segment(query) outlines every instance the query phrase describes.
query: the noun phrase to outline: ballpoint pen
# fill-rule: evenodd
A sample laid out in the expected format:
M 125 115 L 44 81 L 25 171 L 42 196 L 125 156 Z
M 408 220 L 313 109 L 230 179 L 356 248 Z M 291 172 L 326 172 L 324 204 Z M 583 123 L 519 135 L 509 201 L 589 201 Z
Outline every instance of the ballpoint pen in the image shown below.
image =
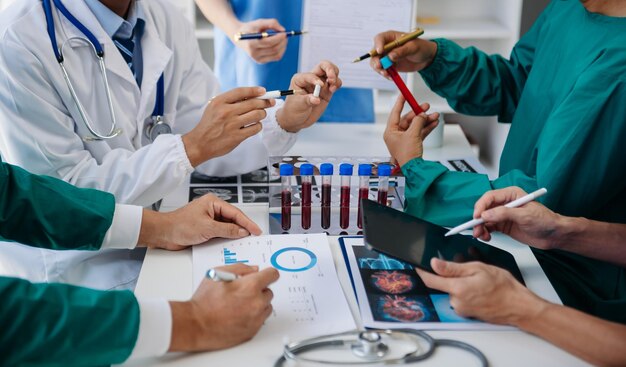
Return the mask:
M 515 200 L 503 206 L 509 208 L 516 208 L 524 205 L 542 196 L 547 193 L 547 189 L 541 187 L 541 189 Z M 449 231 L 445 235 L 446 237 L 452 235 L 457 234 L 463 231 L 484 223 L 484 221 L 481 217 L 467 222 L 455 227 Z
M 302 35 L 308 33 L 305 31 L 294 31 L 296 30 L 288 31 L 278 31 L 270 29 L 262 32 L 252 33 L 238 33 L 234 35 L 235 41 L 246 40 L 256 40 L 265 38 L 284 33 L 287 37 L 296 36 Z
M 214 269 L 209 269 L 206 274 L 206 277 L 214 281 L 223 281 L 228 282 L 233 281 L 239 278 L 240 276 L 236 274 L 230 272 Z
M 384 45 L 383 50 L 383 54 L 386 54 L 393 49 L 401 46 L 412 40 L 416 39 L 424 33 L 424 29 L 418 28 L 412 32 L 408 33 L 397 39 Z M 371 57 L 379 56 L 380 55 L 376 49 L 372 49 L 370 52 L 357 58 L 353 60 L 353 63 L 359 62 Z
M 280 98 L 284 96 L 293 95 L 297 95 L 306 94 L 306 91 L 302 90 L 276 90 L 272 91 L 268 91 L 263 95 L 255 98 L 258 99 L 276 99 Z

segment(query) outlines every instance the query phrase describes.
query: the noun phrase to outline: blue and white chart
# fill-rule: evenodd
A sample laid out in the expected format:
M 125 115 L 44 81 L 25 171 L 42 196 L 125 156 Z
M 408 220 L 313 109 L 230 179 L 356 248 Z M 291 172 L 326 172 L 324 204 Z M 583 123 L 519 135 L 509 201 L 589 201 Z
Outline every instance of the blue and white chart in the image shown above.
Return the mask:
M 273 267 L 280 271 L 280 279 L 271 286 L 275 296 L 272 302 L 274 312 L 253 340 L 238 347 L 225 351 L 217 352 L 221 358 L 231 353 L 235 356 L 241 353 L 250 353 L 258 356 L 259 365 L 271 365 L 271 361 L 281 354 L 285 339 L 294 340 L 355 329 L 356 325 L 339 281 L 326 234 L 310 234 L 308 235 L 279 235 L 252 237 L 236 240 L 226 240 L 212 241 L 208 244 L 193 247 L 193 269 L 194 289 L 202 281 L 208 268 L 230 264 L 241 263 L 249 265 L 257 265 L 261 268 Z M 232 363 L 228 366 L 235 366 L 238 358 L 232 358 Z M 241 312 L 246 312 L 243 304 Z M 267 359 L 268 363 L 263 363 Z

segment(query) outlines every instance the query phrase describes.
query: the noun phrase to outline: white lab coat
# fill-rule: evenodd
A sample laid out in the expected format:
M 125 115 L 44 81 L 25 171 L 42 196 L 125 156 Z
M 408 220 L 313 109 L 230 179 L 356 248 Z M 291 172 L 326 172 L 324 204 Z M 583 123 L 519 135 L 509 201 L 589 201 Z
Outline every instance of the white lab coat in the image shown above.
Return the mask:
M 208 101 L 219 92 L 218 80 L 202 59 L 192 26 L 172 5 L 162 0 L 137 0 L 145 12 L 146 26 L 142 44 L 144 65 L 142 85 L 139 89 L 127 64 L 83 0 L 63 0 L 64 4 L 75 17 L 93 33 L 104 47 L 107 72 L 118 125 L 124 132 L 119 137 L 105 141 L 84 142 L 81 137 L 89 135 L 80 118 L 53 53 L 40 0 L 22 0 L 0 14 L 0 151 L 5 161 L 22 167 L 34 173 L 58 177 L 80 187 L 95 188 L 113 193 L 119 203 L 149 206 L 186 182 L 193 169 L 187 158 L 181 136 L 197 125 Z M 106 250 L 102 253 L 58 252 L 27 248 L 21 245 L 0 243 L 0 273 L 25 277 L 34 281 L 58 281 L 106 289 L 131 286 L 138 275 L 142 256 L 127 250 Z M 280 129 L 275 121 L 275 107 L 268 110 L 262 133 L 247 140 L 228 155 L 204 163 L 198 169 L 206 174 L 223 176 L 247 172 L 266 165 L 268 155 L 282 155 L 295 143 L 295 136 Z M 98 64 L 89 45 L 82 42 L 70 42 L 65 49 L 65 63 L 78 95 L 97 131 L 104 133 L 110 131 L 111 121 Z M 173 134 L 160 136 L 151 145 L 144 135 L 144 123 L 148 122 L 154 107 L 157 80 L 164 71 L 165 81 L 165 119 L 172 126 Z M 69 38 L 85 36 L 54 8 L 55 24 L 59 46 Z

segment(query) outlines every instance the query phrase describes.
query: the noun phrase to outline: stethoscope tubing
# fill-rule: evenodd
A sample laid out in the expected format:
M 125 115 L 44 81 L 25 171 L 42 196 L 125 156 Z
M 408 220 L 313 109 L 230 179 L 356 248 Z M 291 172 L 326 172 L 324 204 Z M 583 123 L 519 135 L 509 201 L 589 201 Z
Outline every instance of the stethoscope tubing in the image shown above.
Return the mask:
M 425 353 L 415 356 L 415 352 L 409 353 L 402 357 L 390 360 L 364 360 L 357 362 L 324 361 L 302 357 L 298 355 L 318 349 L 327 348 L 335 348 L 354 345 L 354 341 L 343 340 L 338 338 L 353 335 L 359 335 L 360 331 L 353 331 L 328 335 L 304 340 L 286 345 L 282 356 L 276 360 L 274 367 L 282 367 L 286 361 L 300 361 L 310 363 L 315 363 L 324 365 L 369 365 L 380 364 L 387 365 L 410 364 L 426 360 L 432 356 L 438 347 L 450 347 L 464 350 L 474 355 L 479 361 L 482 367 L 489 367 L 488 361 L 484 354 L 477 348 L 467 343 L 461 341 L 446 339 L 435 339 L 424 331 L 411 329 L 397 329 L 393 330 L 368 330 L 390 336 L 394 333 L 403 333 L 420 337 L 428 344 Z M 329 338 L 336 338 L 333 340 L 323 340 Z
M 73 37 L 68 39 L 59 47 L 57 41 L 51 2 L 51 0 L 42 0 L 42 3 L 47 24 L 47 31 L 49 35 L 51 44 L 56 58 L 62 71 L 63 77 L 68 87 L 71 96 L 79 112 L 80 117 L 91 135 L 82 138 L 86 141 L 95 141 L 115 138 L 121 134 L 122 130 L 117 128 L 117 121 L 105 64 L 104 59 L 105 54 L 102 46 L 92 32 L 91 32 L 76 18 L 69 11 L 60 0 L 52 0 L 57 8 L 76 28 L 80 30 L 87 39 L 80 37 Z M 67 70 L 65 66 L 64 51 L 65 45 L 72 41 L 78 40 L 90 44 L 98 62 L 101 75 L 102 83 L 104 87 L 111 120 L 111 130 L 106 134 L 101 134 L 93 127 L 81 102 Z M 161 74 L 157 84 L 155 107 L 153 114 L 153 123 L 166 124 L 163 122 L 165 98 L 164 74 Z

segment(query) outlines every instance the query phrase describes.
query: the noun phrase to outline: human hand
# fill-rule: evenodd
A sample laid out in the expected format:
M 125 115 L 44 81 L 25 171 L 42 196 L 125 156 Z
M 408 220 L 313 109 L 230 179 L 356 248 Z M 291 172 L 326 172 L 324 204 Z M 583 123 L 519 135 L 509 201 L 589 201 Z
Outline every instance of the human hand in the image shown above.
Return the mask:
M 206 108 L 200 121 L 192 131 L 186 134 L 182 138 L 191 165 L 195 167 L 209 159 L 225 155 L 231 151 L 246 139 L 262 131 L 262 126 L 259 122 L 267 116 L 265 109 L 275 105 L 275 100 L 261 100 L 255 98 L 263 95 L 267 91 L 261 87 L 246 87 L 244 88 L 237 88 L 219 95 L 212 99 Z
M 239 40 L 233 39 L 234 44 L 243 50 L 254 60 L 258 63 L 262 64 L 282 59 L 287 47 L 288 41 L 286 34 L 280 33 L 273 36 L 257 40 Z M 239 27 L 234 34 L 243 33 L 260 33 L 268 30 L 285 31 L 285 28 L 275 19 L 258 19 L 253 21 L 245 23 L 241 23 Z
M 424 113 L 417 116 L 412 112 L 402 117 L 401 115 L 405 100 L 401 94 L 397 100 L 393 108 L 389 117 L 387 127 L 384 133 L 384 140 L 392 157 L 398 164 L 401 167 L 414 158 L 422 157 L 423 153 L 423 141 L 436 127 L 438 123 L 439 113 L 427 115 Z M 429 107 L 426 103 L 422 105 L 426 112 Z
M 170 302 L 173 322 L 170 352 L 181 351 L 189 352 L 217 350 L 231 347 L 249 340 L 256 334 L 273 310 L 271 303 L 274 293 L 267 287 L 279 279 L 279 272 L 273 268 L 268 268 L 258 272 L 258 267 L 252 267 L 241 264 L 229 265 L 218 269 L 238 274 L 242 277 L 230 282 L 218 282 L 208 279 L 204 279 L 190 301 L 184 302 Z
M 427 287 L 450 294 L 450 303 L 456 313 L 463 317 L 471 317 L 483 320 L 490 323 L 517 325 L 524 320 L 531 318 L 538 314 L 548 303 L 534 294 L 515 279 L 509 272 L 497 267 L 478 262 L 472 262 L 460 264 L 433 258 L 430 265 L 436 274 L 419 269 L 415 269 Z
M 192 245 L 203 243 L 213 238 L 238 238 L 245 237 L 251 234 L 256 235 L 262 234 L 260 228 L 239 209 L 213 195 L 204 195 L 181 208 L 172 212 L 162 213 L 144 210 L 140 234 L 139 243 L 145 246 L 170 250 L 180 250 Z
M 387 54 L 399 72 L 414 72 L 422 70 L 431 64 L 437 53 L 437 43 L 418 38 L 399 47 L 395 48 Z M 377 72 L 389 79 L 389 75 L 382 67 L 380 60 L 384 56 L 384 45 L 397 39 L 403 36 L 406 33 L 395 31 L 386 31 L 375 36 L 374 40 L 375 48 L 380 56 L 375 56 L 370 59 L 370 66 Z
M 487 192 L 475 203 L 473 218 L 484 218 L 485 224 L 474 227 L 474 237 L 487 241 L 491 240 L 491 232 L 496 231 L 504 233 L 519 241 L 540 249 L 550 249 L 557 248 L 559 243 L 561 225 L 565 218 L 555 213 L 539 203 L 534 201 L 517 208 L 508 208 L 503 205 L 527 195 L 520 187 L 509 187 L 507 188 Z
M 283 130 L 294 133 L 315 123 L 323 113 L 329 104 L 333 94 L 341 87 L 342 82 L 339 76 L 339 68 L 331 62 L 323 61 L 308 73 L 299 73 L 293 76 L 289 89 L 302 90 L 307 91 L 307 95 L 292 95 L 287 97 L 284 105 L 276 114 L 277 121 Z M 322 86 L 320 96 L 316 98 L 313 94 L 316 85 Z

